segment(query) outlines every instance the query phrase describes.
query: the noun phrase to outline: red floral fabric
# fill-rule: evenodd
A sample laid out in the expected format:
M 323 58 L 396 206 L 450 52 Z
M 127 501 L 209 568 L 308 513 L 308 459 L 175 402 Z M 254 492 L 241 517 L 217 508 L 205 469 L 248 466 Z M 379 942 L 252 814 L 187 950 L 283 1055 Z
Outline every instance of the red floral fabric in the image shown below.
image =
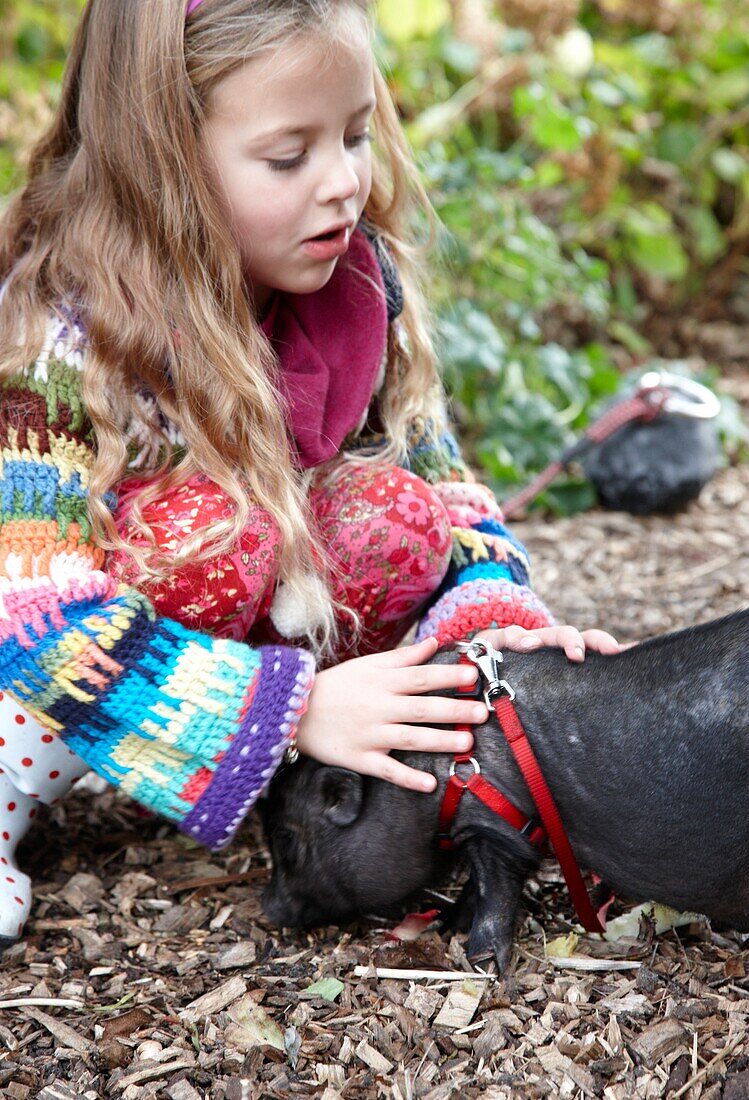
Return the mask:
M 375 465 L 343 465 L 333 483 L 310 491 L 309 504 L 322 546 L 326 547 L 335 598 L 361 615 L 364 630 L 355 644 L 349 616 L 338 617 L 341 634 L 339 659 L 392 647 L 403 637 L 448 571 L 452 547 L 451 527 L 445 507 L 428 483 L 401 468 L 380 463 Z M 273 518 L 258 505 L 253 505 L 249 521 L 234 551 L 197 566 L 188 562 L 177 567 L 167 583 L 141 586 L 160 613 L 187 626 L 253 644 L 302 641 L 281 637 L 269 617 L 278 579 L 280 534 Z M 212 520 L 228 517 L 232 506 L 223 491 L 204 475 L 198 475 L 166 497 L 148 506 L 143 514 L 161 548 L 177 551 L 186 536 Z M 117 516 L 118 528 L 130 542 L 137 539 L 129 525 L 129 500 L 140 483 L 131 480 L 123 494 Z M 109 567 L 128 580 L 133 565 L 128 557 L 113 554 Z

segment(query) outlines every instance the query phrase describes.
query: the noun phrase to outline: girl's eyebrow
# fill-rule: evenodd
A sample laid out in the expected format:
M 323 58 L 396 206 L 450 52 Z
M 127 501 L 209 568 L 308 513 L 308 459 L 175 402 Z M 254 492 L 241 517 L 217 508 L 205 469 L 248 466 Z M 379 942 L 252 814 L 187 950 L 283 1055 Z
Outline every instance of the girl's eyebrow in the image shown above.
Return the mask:
M 299 127 L 284 127 L 275 129 L 256 136 L 252 139 L 252 144 L 258 143 L 282 136 L 294 136 L 303 135 L 313 131 L 317 128 L 313 126 L 301 126 Z M 349 120 L 351 121 L 373 110 L 376 105 L 376 101 L 371 100 L 352 113 Z

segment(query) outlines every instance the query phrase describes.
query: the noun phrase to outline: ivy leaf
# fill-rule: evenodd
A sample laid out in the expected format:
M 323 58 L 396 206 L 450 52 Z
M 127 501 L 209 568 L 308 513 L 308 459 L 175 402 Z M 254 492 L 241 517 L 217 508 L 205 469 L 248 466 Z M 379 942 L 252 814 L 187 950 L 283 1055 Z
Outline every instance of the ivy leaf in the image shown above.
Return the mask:
M 706 207 L 700 206 L 692 206 L 685 210 L 683 215 L 691 231 L 695 250 L 699 258 L 706 263 L 712 262 L 726 251 L 728 243 L 712 211 Z
M 718 177 L 726 182 L 737 185 L 741 183 L 743 179 L 749 176 L 749 158 L 735 150 L 727 148 L 717 148 L 713 153 L 711 159 L 712 167 Z

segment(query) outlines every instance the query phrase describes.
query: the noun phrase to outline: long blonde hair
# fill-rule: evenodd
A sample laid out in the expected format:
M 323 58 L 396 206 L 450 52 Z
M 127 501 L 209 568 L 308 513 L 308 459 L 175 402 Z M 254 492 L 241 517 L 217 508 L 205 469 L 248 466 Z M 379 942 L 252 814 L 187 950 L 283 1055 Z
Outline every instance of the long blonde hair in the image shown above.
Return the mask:
M 237 247 L 200 158 L 199 136 L 211 88 L 256 54 L 312 33 L 343 41 L 345 13 L 360 13 L 371 29 L 368 0 L 206 0 L 184 24 L 185 0 L 89 0 L 82 15 L 68 61 L 59 107 L 48 130 L 32 149 L 26 186 L 9 202 L 0 222 L 0 277 L 6 284 L 0 312 L 0 378 L 22 371 L 39 356 L 49 315 L 66 302 L 80 307 L 88 340 L 82 396 L 96 435 L 88 511 L 101 547 L 128 551 L 141 581 L 159 580 L 181 562 L 205 560 L 232 547 L 247 522 L 251 497 L 276 520 L 281 536 L 279 576 L 316 624 L 304 637 L 318 657 L 331 656 L 337 639 L 335 603 L 308 511 L 307 486 L 294 466 L 277 385 L 278 361 L 253 316 Z M 356 451 L 356 461 L 402 461 L 412 421 L 439 419 L 438 382 L 419 270 L 425 246 L 417 240 L 416 214 L 424 211 L 432 245 L 435 221 L 385 80 L 377 70 L 372 189 L 364 214 L 390 246 L 404 286 L 403 342 L 392 342 L 379 408 L 387 447 L 375 454 Z M 235 503 L 231 517 L 193 534 L 169 557 L 159 550 L 143 517 L 144 506 L 198 471 L 206 472 Z M 138 547 L 122 541 L 103 496 L 127 476 L 129 431 L 143 390 L 154 396 L 158 413 L 147 426 L 151 443 L 137 474 L 154 478 L 131 504 L 131 522 L 149 544 Z M 180 427 L 187 447 L 175 457 L 161 418 Z

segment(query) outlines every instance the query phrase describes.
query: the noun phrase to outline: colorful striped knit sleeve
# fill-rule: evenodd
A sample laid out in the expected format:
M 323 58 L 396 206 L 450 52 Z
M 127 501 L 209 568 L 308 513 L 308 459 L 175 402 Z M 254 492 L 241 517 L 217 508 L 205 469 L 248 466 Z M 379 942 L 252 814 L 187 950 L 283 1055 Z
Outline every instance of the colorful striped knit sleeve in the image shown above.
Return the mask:
M 230 841 L 246 813 L 276 769 L 306 707 L 314 675 L 313 656 L 300 648 L 247 645 L 202 634 L 158 616 L 146 596 L 106 575 L 103 552 L 94 545 L 87 513 L 87 492 L 93 457 L 93 436 L 80 399 L 81 350 L 77 338 L 62 325 L 29 371 L 0 383 L 0 689 L 8 691 L 98 773 L 144 805 L 174 821 L 181 830 L 210 847 L 220 849 Z
M 551 613 L 530 588 L 530 565 L 526 550 L 504 525 L 501 509 L 491 491 L 479 483 L 465 463 L 453 434 L 447 429 L 437 438 L 431 437 L 424 424 L 417 421 L 414 425 L 405 466 L 432 486 L 446 508 L 452 525 L 453 545 L 451 563 L 444 581 L 432 599 L 417 628 L 416 640 L 435 635 L 442 644 L 473 636 L 478 631 L 516 624 L 531 629 L 553 624 Z

